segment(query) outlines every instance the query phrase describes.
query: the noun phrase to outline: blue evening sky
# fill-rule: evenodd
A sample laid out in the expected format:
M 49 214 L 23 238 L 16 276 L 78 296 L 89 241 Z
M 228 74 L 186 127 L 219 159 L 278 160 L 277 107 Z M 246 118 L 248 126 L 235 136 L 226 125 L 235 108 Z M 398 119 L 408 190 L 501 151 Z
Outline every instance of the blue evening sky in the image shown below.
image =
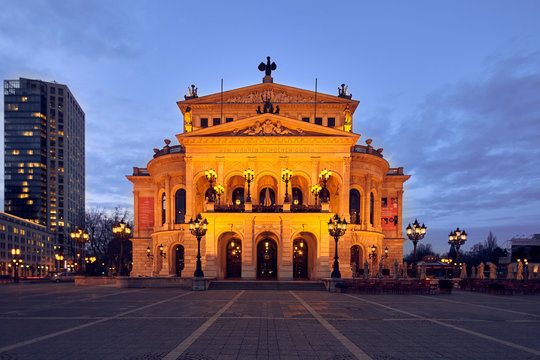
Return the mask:
M 256 66 L 269 55 L 278 64 L 274 82 L 313 90 L 316 76 L 320 92 L 336 94 L 338 84 L 347 83 L 354 99 L 362 101 L 354 117 L 354 131 L 361 134 L 360 144 L 372 137 L 375 148 L 382 147 L 392 167 L 403 166 L 412 177 L 405 185 L 404 224 L 417 218 L 429 227 L 425 241 L 439 251 L 447 251 L 447 234 L 459 225 L 471 234 L 465 248 L 486 238 L 491 229 L 502 244 L 514 235 L 540 233 L 540 74 L 540 3 L 536 1 L 262 1 L 45 1 L 9 0 L 0 2 L 0 78 L 7 79 L 26 77 L 65 83 L 70 87 L 86 113 L 87 207 L 112 208 L 116 206 L 132 208 L 131 184 L 124 178 L 134 166 L 145 167 L 156 147 L 162 147 L 164 138 L 173 139 L 182 130 L 180 113 L 175 102 L 183 98 L 189 84 L 196 84 L 201 95 L 219 92 L 221 77 L 226 90 L 259 83 L 262 76 Z

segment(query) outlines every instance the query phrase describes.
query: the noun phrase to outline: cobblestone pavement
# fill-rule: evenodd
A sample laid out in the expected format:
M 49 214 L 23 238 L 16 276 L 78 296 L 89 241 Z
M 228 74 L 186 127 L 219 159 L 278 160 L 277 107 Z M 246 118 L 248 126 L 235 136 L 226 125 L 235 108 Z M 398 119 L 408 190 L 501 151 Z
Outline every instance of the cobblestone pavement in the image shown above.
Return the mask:
M 451 295 L 428 296 L 412 295 L 358 295 L 292 291 L 217 291 L 193 292 L 176 289 L 119 289 L 110 286 L 90 287 L 76 287 L 72 284 L 16 284 L 0 286 L 0 359 L 172 359 L 373 359 L 378 360 L 431 359 L 540 359 L 540 296 L 494 296 L 456 291 Z

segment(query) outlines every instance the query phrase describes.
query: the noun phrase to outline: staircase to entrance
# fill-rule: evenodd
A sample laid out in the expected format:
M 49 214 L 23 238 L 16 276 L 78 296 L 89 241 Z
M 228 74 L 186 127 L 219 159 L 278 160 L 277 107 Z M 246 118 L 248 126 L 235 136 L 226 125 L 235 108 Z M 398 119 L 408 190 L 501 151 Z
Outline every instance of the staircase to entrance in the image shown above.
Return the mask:
M 324 282 L 320 281 L 278 281 L 266 280 L 260 281 L 230 280 L 212 280 L 209 285 L 208 290 L 280 290 L 287 291 L 291 290 L 300 291 L 327 291 Z

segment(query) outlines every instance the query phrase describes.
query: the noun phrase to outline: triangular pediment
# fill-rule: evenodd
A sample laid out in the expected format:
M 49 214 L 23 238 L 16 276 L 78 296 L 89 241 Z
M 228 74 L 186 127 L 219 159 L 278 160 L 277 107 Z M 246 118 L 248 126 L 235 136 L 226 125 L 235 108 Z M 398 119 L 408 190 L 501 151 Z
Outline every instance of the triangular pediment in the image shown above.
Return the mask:
M 274 83 L 263 83 L 236 89 L 230 90 L 219 93 L 189 99 L 176 102 L 183 114 L 188 106 L 194 107 L 222 103 L 225 105 L 230 104 L 261 104 L 266 99 L 270 99 L 273 105 L 288 104 L 308 104 L 317 102 L 317 104 L 343 104 L 343 106 L 349 105 L 352 114 L 360 103 L 358 101 L 317 92 Z
M 257 115 L 252 117 L 232 122 L 219 125 L 196 130 L 192 132 L 184 133 L 176 136 L 179 140 L 193 138 L 250 138 L 277 137 L 332 138 L 349 139 L 353 145 L 361 135 L 323 126 L 300 121 L 275 114 L 266 113 Z

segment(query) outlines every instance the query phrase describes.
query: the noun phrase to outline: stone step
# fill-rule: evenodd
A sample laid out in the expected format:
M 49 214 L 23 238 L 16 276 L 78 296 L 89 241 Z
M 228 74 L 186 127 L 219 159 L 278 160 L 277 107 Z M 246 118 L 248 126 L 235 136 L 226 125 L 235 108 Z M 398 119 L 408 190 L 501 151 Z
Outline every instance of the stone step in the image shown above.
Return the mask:
M 216 280 L 212 280 L 209 285 L 208 290 L 281 290 L 286 291 L 290 290 L 299 291 L 326 291 L 325 284 L 321 281 L 270 281 L 266 280 L 256 281 L 246 281 Z

